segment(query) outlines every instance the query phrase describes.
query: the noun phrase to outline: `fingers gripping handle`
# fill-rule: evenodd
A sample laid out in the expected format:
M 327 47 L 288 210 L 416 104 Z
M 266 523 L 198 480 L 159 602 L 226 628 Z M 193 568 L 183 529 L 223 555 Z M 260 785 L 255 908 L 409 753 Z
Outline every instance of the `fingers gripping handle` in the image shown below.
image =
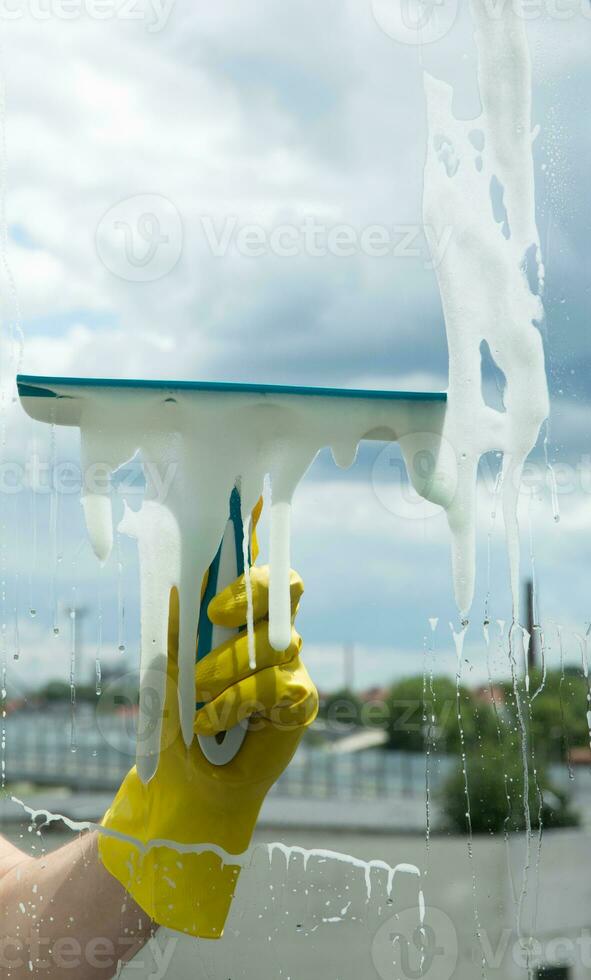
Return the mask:
M 243 526 L 241 512 L 240 495 L 235 487 L 230 498 L 230 513 L 221 544 L 209 570 L 207 586 L 201 602 L 198 631 L 197 654 L 198 661 L 231 636 L 234 631 L 213 625 L 207 614 L 208 605 L 212 598 L 244 572 L 243 547 Z M 199 744 L 204 755 L 211 764 L 221 766 L 230 762 L 238 753 L 244 741 L 247 731 L 247 722 L 243 721 L 226 732 L 221 732 L 215 736 L 198 736 Z M 196 704 L 197 711 L 203 705 Z

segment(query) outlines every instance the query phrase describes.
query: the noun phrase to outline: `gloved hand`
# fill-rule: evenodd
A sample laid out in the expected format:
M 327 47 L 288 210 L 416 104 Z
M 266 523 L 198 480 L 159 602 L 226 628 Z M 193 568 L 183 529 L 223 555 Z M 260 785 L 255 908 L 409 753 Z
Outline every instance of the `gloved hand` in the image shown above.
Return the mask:
M 205 759 L 196 738 L 187 750 L 180 731 L 177 691 L 178 663 L 178 596 L 174 589 L 170 604 L 167 682 L 160 762 L 155 776 L 146 786 L 139 780 L 135 767 L 129 772 L 103 820 L 104 827 L 142 842 L 169 840 L 180 844 L 211 845 L 236 856 L 248 848 L 264 796 L 291 760 L 306 727 L 315 719 L 318 705 L 317 691 L 299 657 L 302 641 L 293 626 L 290 647 L 279 654 L 268 644 L 268 567 L 251 568 L 255 630 L 256 668 L 249 666 L 246 589 L 244 575 L 209 602 L 208 616 L 216 626 L 242 629 L 196 665 L 196 703 L 206 702 L 196 715 L 194 730 L 198 734 L 215 735 L 248 718 L 249 733 L 236 757 L 224 767 L 213 766 Z M 181 853 L 163 843 L 143 852 L 129 842 L 101 833 L 98 846 L 103 863 L 157 923 L 200 937 L 217 938 L 222 934 L 241 866 L 223 861 L 219 853 L 205 849 L 200 853 Z M 291 605 L 293 622 L 303 590 L 301 578 L 291 572 Z

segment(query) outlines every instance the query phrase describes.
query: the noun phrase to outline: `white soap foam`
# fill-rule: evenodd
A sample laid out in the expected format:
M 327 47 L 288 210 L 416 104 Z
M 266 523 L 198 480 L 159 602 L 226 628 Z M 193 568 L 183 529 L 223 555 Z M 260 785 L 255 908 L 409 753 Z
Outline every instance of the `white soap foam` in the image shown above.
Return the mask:
M 464 619 L 473 601 L 475 569 L 475 514 L 477 466 L 483 453 L 503 451 L 503 506 L 510 565 L 515 620 L 519 619 L 519 543 L 517 503 L 523 465 L 549 412 L 542 339 L 537 325 L 543 320 L 542 292 L 544 277 L 535 212 L 531 117 L 531 70 L 525 23 L 520 4 L 505 4 L 493 18 L 485 0 L 471 0 L 479 62 L 478 73 L 482 112 L 477 118 L 466 122 L 453 116 L 453 88 L 428 74 L 424 76 L 428 121 L 428 148 L 425 168 L 423 210 L 425 228 L 433 256 L 446 228 L 454 231 L 436 268 L 449 346 L 449 397 L 443 445 L 452 447 L 451 458 L 443 452 L 428 496 L 446 507 L 453 540 L 452 555 L 456 600 Z M 505 377 L 504 411 L 496 411 L 485 403 L 481 383 L 481 345 L 484 341 Z
M 271 861 L 275 851 L 279 852 L 284 856 L 287 870 L 293 856 L 298 855 L 303 858 L 304 869 L 306 869 L 310 858 L 316 858 L 321 861 L 335 861 L 347 864 L 363 870 L 365 878 L 367 901 L 371 899 L 372 889 L 372 881 L 371 874 L 372 870 L 385 871 L 387 876 L 386 889 L 387 897 L 391 898 L 395 878 L 397 874 L 407 874 L 421 878 L 421 872 L 417 866 L 407 863 L 401 863 L 392 867 L 382 860 L 376 859 L 366 861 L 338 852 L 321 848 L 317 849 L 305 849 L 296 845 L 288 845 L 276 842 L 267 845 Z
M 83 472 L 93 475 L 93 492 L 84 496 L 84 511 L 93 547 L 101 562 L 107 559 L 113 540 L 109 476 L 140 451 L 146 482 L 145 498 L 138 512 L 127 507 L 118 529 L 138 540 L 141 594 L 141 658 L 137 764 L 141 780 L 148 781 L 156 771 L 161 737 L 161 713 L 164 700 L 169 592 L 175 585 L 179 593 L 179 700 L 182 733 L 187 746 L 192 742 L 195 707 L 194 675 L 200 584 L 220 544 L 228 518 L 228 503 L 233 486 L 240 487 L 244 523 L 261 494 L 266 474 L 271 482 L 269 617 L 269 638 L 274 649 L 285 650 L 291 639 L 290 576 L 290 520 L 292 495 L 319 450 L 329 445 L 339 465 L 351 465 L 360 440 L 368 435 L 388 439 L 427 433 L 431 441 L 441 430 L 445 409 L 444 402 L 284 395 L 278 396 L 173 390 L 100 388 L 73 393 L 80 399 L 79 414 L 72 420 L 81 427 Z M 247 581 L 250 632 L 252 637 L 252 599 Z M 251 643 L 250 658 L 254 665 L 256 654 Z
M 421 873 L 418 867 L 409 863 L 400 863 L 392 867 L 378 858 L 367 861 L 343 853 L 325 849 L 306 849 L 296 845 L 291 846 L 280 842 L 253 845 L 243 852 L 236 854 L 228 851 L 216 844 L 207 842 L 191 843 L 182 843 L 166 839 L 154 839 L 144 842 L 133 837 L 95 823 L 91 821 L 76 821 L 44 809 L 33 809 L 16 797 L 11 797 L 12 801 L 20 806 L 29 816 L 33 824 L 42 819 L 42 826 L 47 826 L 54 822 L 61 821 L 71 830 L 77 832 L 93 831 L 134 845 L 144 854 L 154 848 L 167 847 L 178 853 L 212 853 L 218 856 L 224 864 L 237 865 L 242 868 L 250 866 L 255 852 L 261 849 L 267 850 L 271 862 L 275 852 L 279 852 L 285 857 L 287 871 L 291 860 L 295 856 L 301 856 L 305 870 L 311 858 L 320 862 L 335 861 L 363 871 L 365 881 L 367 900 L 371 899 L 372 889 L 372 871 L 386 872 L 386 893 L 388 898 L 392 897 L 394 883 L 396 876 L 401 874 L 421 878 Z M 421 891 L 419 895 L 421 914 L 424 919 L 424 899 Z

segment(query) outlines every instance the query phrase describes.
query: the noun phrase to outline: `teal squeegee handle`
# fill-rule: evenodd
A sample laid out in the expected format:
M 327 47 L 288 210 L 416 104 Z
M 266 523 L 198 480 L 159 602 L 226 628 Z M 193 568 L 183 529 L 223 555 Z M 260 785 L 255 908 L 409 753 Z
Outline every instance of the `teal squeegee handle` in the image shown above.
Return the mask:
M 243 541 L 243 526 L 239 491 L 234 487 L 230 496 L 229 517 L 217 554 L 210 566 L 206 589 L 201 602 L 198 629 L 197 652 L 197 662 L 207 656 L 221 643 L 232 636 L 237 631 L 214 626 L 206 613 L 210 600 L 244 572 Z M 203 753 L 211 764 L 221 766 L 227 764 L 238 754 L 247 733 L 248 721 L 244 720 L 226 732 L 222 732 L 215 736 L 198 736 L 199 744 Z M 203 703 L 196 703 L 196 711 L 203 707 Z

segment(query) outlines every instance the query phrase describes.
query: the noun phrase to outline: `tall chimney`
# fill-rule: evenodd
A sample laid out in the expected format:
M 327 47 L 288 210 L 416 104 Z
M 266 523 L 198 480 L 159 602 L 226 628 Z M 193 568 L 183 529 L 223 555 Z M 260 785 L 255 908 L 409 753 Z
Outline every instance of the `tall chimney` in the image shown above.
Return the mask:
M 534 670 L 538 665 L 539 624 L 536 621 L 536 614 L 533 579 L 528 579 L 525 584 L 525 602 L 526 620 L 525 625 L 530 635 L 528 655 L 528 666 L 530 671 Z
M 345 644 L 343 652 L 344 656 L 344 680 L 345 688 L 350 691 L 354 691 L 355 679 L 355 649 L 352 643 Z

